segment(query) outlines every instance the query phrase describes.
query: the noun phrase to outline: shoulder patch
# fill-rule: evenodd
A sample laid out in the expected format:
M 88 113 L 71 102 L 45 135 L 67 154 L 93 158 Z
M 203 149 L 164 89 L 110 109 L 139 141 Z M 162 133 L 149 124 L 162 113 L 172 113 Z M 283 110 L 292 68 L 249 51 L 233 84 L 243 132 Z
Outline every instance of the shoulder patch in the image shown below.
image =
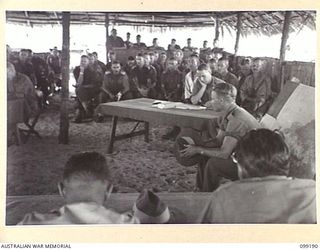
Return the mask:
M 125 71 L 121 71 L 120 74 L 122 75 L 126 75 L 126 72 Z
M 111 75 L 111 71 L 107 71 L 106 70 L 105 75 Z

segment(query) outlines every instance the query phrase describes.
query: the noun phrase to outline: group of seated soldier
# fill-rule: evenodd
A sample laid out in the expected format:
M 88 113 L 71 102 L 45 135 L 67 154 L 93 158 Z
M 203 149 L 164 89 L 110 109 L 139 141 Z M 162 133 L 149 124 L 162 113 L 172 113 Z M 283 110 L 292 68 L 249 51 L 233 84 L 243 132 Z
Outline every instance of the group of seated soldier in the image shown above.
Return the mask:
M 7 61 L 14 65 L 15 71 L 22 74 L 26 75 L 30 80 L 33 84 L 34 88 L 42 92 L 42 97 L 39 103 L 41 107 L 45 107 L 49 104 L 48 100 L 48 96 L 52 93 L 58 91 L 61 87 L 61 58 L 60 53 L 56 47 L 50 50 L 51 52 L 46 57 L 42 57 L 34 54 L 31 49 L 21 49 L 18 55 L 14 55 L 9 45 L 7 45 Z
M 271 79 L 263 70 L 263 60 L 258 58 L 253 60 L 245 59 L 242 65 L 238 68 L 231 64 L 232 59 L 224 54 L 219 50 L 208 50 L 203 58 L 196 52 L 189 54 L 185 54 L 184 51 L 193 51 L 191 44 L 191 39 L 188 39 L 188 45 L 181 50 L 179 45 L 175 44 L 175 39 L 172 39 L 172 43 L 168 45 L 168 51 L 155 50 L 159 47 L 156 37 L 153 41 L 153 45 L 149 49 L 141 41 L 141 36 L 138 34 L 137 39 L 138 48 L 136 56 L 129 56 L 124 66 L 117 58 L 117 50 L 110 50 L 108 55 L 110 61 L 105 65 L 97 59 L 97 52 L 81 58 L 88 58 L 88 66 L 95 76 L 93 81 L 89 76 L 91 84 L 96 86 L 86 102 L 90 101 L 94 97 L 97 101 L 97 103 L 143 97 L 173 101 L 181 101 L 189 103 L 203 105 L 210 100 L 210 91 L 215 84 L 221 82 L 226 82 L 232 84 L 236 88 L 238 93 L 236 99 L 237 104 L 243 107 L 257 118 L 260 119 L 270 105 L 272 95 L 271 88 Z M 120 44 L 121 38 L 116 36 L 115 28 L 112 33 L 114 43 L 111 47 Z M 76 74 L 77 87 L 81 85 L 82 79 Z M 80 107 L 83 111 L 88 112 L 87 106 L 84 102 Z M 81 121 L 80 116 L 76 116 L 76 121 Z M 80 88 L 75 92 L 78 93 Z

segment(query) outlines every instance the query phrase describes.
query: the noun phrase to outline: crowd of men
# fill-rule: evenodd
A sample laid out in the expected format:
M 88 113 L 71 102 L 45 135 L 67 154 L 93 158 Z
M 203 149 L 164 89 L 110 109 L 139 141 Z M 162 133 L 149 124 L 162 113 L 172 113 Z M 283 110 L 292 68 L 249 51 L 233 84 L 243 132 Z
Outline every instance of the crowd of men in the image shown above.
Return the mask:
M 45 57 L 35 55 L 31 49 L 21 49 L 18 55 L 13 54 L 9 45 L 7 45 L 7 64 L 13 65 L 15 73 L 22 74 L 28 78 L 26 82 L 31 82 L 37 95 L 38 104 L 39 108 L 44 108 L 49 104 L 48 100 L 48 96 L 53 93 L 57 91 L 61 88 L 61 57 L 60 53 L 56 47 L 50 49 L 50 53 Z M 12 90 L 12 83 L 8 88 L 8 90 Z
M 166 51 L 158 43 L 158 39 L 154 38 L 150 47 L 141 41 L 141 35 L 136 35 L 136 43 L 130 42 L 130 33 L 127 33 L 127 39 L 124 43 L 121 37 L 117 36 L 117 32 L 114 28 L 107 42 L 109 60 L 106 65 L 98 60 L 96 52 L 81 56 L 81 63 L 74 71 L 74 76 L 76 80 L 76 91 L 79 101 L 78 110 L 75 122 L 81 122 L 82 118 L 93 114 L 93 108 L 89 109 L 90 103 L 94 99 L 93 107 L 102 102 L 122 100 L 144 97 L 174 101 L 180 101 L 188 103 L 203 105 L 211 99 L 210 92 L 215 85 L 220 82 L 226 82 L 232 84 L 237 90 L 236 103 L 247 110 L 258 119 L 266 112 L 272 101 L 271 78 L 264 70 L 264 60 L 257 58 L 252 60 L 248 58 L 241 60 L 240 65 L 234 64 L 234 57 L 216 47 L 212 49 L 208 47 L 207 41 L 204 41 L 203 48 L 198 49 L 192 46 L 192 38 L 187 38 L 187 44 L 182 49 L 173 38 Z M 118 48 L 126 49 L 135 48 L 137 52 L 135 56 L 129 56 L 126 62 L 120 61 L 117 57 Z
M 99 60 L 96 52 L 81 56 L 80 63 L 73 71 L 76 82 L 75 86 L 77 99 L 75 122 L 81 122 L 83 118 L 93 116 L 96 104 L 142 97 L 201 105 L 218 112 L 222 116 L 217 120 L 212 120 L 203 131 L 175 127 L 165 138 L 175 138 L 175 155 L 180 164 L 187 166 L 197 165 L 196 190 L 206 192 L 213 192 L 212 198 L 204 209 L 199 219 L 199 223 L 255 223 L 259 222 L 278 223 L 315 223 L 315 181 L 288 178 L 290 153 L 282 135 L 276 132 L 261 128 L 259 121 L 272 103 L 271 78 L 264 70 L 264 61 L 258 58 L 252 60 L 247 58 L 242 60 L 239 65 L 234 64 L 234 58 L 216 47 L 216 40 L 213 49 L 208 47 L 208 42 L 204 40 L 203 47 L 198 51 L 192 44 L 192 38 L 187 39 L 187 44 L 182 49 L 173 38 L 166 51 L 158 43 L 158 39 L 154 38 L 150 47 L 141 41 L 141 35 L 136 35 L 136 43 L 132 43 L 128 32 L 126 42 L 117 36 L 117 31 L 113 29 L 107 41 L 109 61 L 105 64 Z M 85 220 L 74 221 L 80 223 L 93 223 L 138 223 L 142 219 L 110 212 L 103 207 L 110 190 L 109 171 L 104 157 L 96 153 L 72 156 L 66 165 L 64 180 L 59 187 L 60 192 L 66 200 L 66 206 L 58 213 L 44 216 L 37 214 L 27 215 L 21 224 L 72 224 L 73 213 L 81 212 Z M 20 90 L 31 95 L 32 85 L 48 96 L 49 86 L 42 83 L 38 72 L 34 70 L 33 65 L 42 65 L 30 50 L 21 50 L 17 61 L 13 61 L 8 53 L 8 91 L 16 91 L 18 81 L 23 73 L 29 80 L 29 88 Z M 54 76 L 61 73 L 61 61 L 55 48 L 48 57 L 46 63 Z M 119 61 L 117 57 L 118 48 L 127 49 L 133 48 L 137 50 L 136 56 L 128 56 L 126 63 Z M 226 180 L 232 180 L 231 184 L 220 186 Z M 97 122 L 103 118 L 101 114 L 96 114 Z M 92 209 L 98 212 L 91 216 Z M 86 188 L 79 191 L 79 185 Z

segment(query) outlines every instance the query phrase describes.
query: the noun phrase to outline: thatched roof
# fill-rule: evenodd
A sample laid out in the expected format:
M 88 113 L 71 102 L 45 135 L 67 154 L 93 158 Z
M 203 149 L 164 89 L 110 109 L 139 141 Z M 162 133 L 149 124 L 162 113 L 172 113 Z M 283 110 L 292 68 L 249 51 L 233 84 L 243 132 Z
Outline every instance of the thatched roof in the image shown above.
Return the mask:
M 109 24 L 141 26 L 164 27 L 207 27 L 209 26 L 214 27 L 218 17 L 220 21 L 222 34 L 225 29 L 229 31 L 236 29 L 237 21 L 237 14 L 241 12 L 242 28 L 242 35 L 252 34 L 260 34 L 271 35 L 281 33 L 284 19 L 285 11 L 214 11 L 210 12 L 108 12 Z M 27 25 L 31 26 L 36 25 L 61 25 L 62 19 L 62 12 L 44 11 L 6 11 L 6 19 L 8 23 L 14 23 Z M 312 29 L 315 29 L 316 15 L 316 11 L 293 11 L 291 18 L 291 31 L 300 30 L 303 26 L 307 26 Z M 71 24 L 89 24 L 94 23 L 98 25 L 105 25 L 106 17 L 107 12 L 71 12 Z

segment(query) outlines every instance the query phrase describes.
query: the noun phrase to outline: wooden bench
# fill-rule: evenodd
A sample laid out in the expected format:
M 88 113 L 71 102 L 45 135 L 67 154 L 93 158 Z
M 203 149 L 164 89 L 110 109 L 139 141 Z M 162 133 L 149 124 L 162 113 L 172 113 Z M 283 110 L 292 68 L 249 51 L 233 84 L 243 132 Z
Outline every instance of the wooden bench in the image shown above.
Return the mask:
M 178 224 L 189 224 L 196 223 L 199 214 L 202 210 L 210 197 L 212 193 L 203 193 L 199 192 L 195 193 L 190 192 L 186 193 L 157 193 L 158 196 L 168 205 L 173 217 L 173 223 Z M 42 213 L 48 212 L 54 209 L 59 209 L 64 203 L 63 198 L 58 195 L 38 195 L 36 196 L 7 196 L 6 201 L 6 225 L 15 225 L 22 220 L 25 214 L 35 211 Z M 112 193 L 105 207 L 111 208 L 120 213 L 130 211 L 139 194 L 137 193 Z

